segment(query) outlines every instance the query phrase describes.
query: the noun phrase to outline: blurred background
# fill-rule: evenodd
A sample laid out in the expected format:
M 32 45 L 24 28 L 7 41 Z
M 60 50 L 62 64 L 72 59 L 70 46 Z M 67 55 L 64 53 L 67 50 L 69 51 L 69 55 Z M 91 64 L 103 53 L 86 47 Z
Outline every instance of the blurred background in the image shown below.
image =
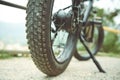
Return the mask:
M 25 29 L 26 31 L 25 23 L 26 11 L 24 10 L 14 8 L 2 5 L 0 5 L 0 54 L 7 53 L 11 53 L 15 52 L 20 53 L 29 51 L 28 50 L 27 43 Z M 99 51 L 102 53 L 104 53 L 104 55 L 108 55 L 112 56 L 116 55 L 120 57 L 120 9 L 119 4 L 120 6 L 120 1 L 118 0 L 98 0 L 100 1 L 95 1 L 94 4 L 95 9 L 98 11 L 97 15 L 103 18 L 103 24 L 105 31 L 105 36 L 104 43 L 101 50 Z M 28 0 L 5 0 L 7 1 L 24 6 L 26 6 Z M 10 52 L 11 51 L 13 52 Z

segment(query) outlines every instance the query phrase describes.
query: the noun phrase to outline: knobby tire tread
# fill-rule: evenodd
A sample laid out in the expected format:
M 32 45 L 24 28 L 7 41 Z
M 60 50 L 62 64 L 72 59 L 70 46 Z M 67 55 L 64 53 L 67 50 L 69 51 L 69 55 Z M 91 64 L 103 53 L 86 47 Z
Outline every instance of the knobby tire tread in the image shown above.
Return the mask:
M 27 11 L 27 16 L 26 18 L 27 22 L 26 24 L 27 28 L 26 33 L 27 31 L 27 37 L 29 46 L 30 52 L 32 55 L 31 55 L 36 66 L 43 72 L 49 75 L 57 75 L 55 71 L 51 68 L 50 62 L 48 60 L 48 55 L 45 53 L 47 53 L 48 43 L 44 40 L 46 39 L 45 35 L 46 35 L 45 33 L 47 28 L 46 28 L 45 24 L 46 26 L 45 14 L 46 16 L 47 1 L 49 0 L 29 0 L 27 7 L 28 7 L 26 13 Z M 40 35 L 39 37 L 37 36 Z M 41 7 L 41 11 L 40 9 Z M 37 10 L 38 9 L 40 10 Z M 38 26 L 40 27 L 37 27 Z
M 52 9 L 51 9 L 53 6 L 54 0 L 29 0 L 28 5 L 27 3 L 27 7 L 26 14 L 27 12 L 26 21 L 27 21 L 26 23 L 27 31 L 26 29 L 28 44 L 32 58 L 34 62 L 38 69 L 42 71 L 44 73 L 50 76 L 55 76 L 61 74 L 65 70 L 69 63 L 71 59 L 75 49 L 74 47 L 75 47 L 77 40 L 78 39 L 74 36 L 77 34 L 70 34 L 68 38 L 68 42 L 67 44 L 68 48 L 70 48 L 70 50 L 68 49 L 66 49 L 66 51 L 65 55 L 62 55 L 65 59 L 62 59 L 65 61 L 61 62 L 60 62 L 56 60 L 52 50 L 51 39 L 50 35 L 51 33 L 51 23 L 50 25 L 51 21 Z M 69 54 L 68 57 L 64 56 L 67 54 Z M 71 43 L 70 46 L 68 43 Z

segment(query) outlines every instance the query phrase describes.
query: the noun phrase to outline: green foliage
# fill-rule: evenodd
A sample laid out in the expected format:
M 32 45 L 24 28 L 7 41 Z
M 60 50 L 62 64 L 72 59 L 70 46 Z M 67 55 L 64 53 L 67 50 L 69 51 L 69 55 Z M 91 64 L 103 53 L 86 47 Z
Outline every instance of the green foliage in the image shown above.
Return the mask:
M 112 52 L 107 53 L 103 52 L 101 52 L 96 55 L 98 56 L 104 56 L 111 57 L 120 58 L 120 54 L 110 53 Z
M 115 25 L 115 23 L 113 19 L 115 17 L 120 13 L 120 9 L 116 9 L 113 11 L 108 13 L 103 10 L 105 9 L 96 8 L 98 7 L 93 7 L 93 11 L 97 11 L 97 13 L 96 13 L 99 18 L 100 16 L 103 20 L 103 25 L 111 26 L 111 24 Z
M 11 54 L 7 53 L 4 51 L 0 51 L 0 59 L 7 59 L 13 57 Z
M 104 16 L 104 10 L 102 9 L 98 9 L 97 14 L 97 16 L 102 17 Z
M 116 34 L 109 32 L 105 35 L 105 38 L 102 50 L 106 52 L 111 52 L 120 53 L 120 40 L 117 34 Z M 104 11 L 104 9 L 94 8 L 92 9 L 95 9 L 97 12 L 97 16 L 102 17 L 103 21 L 103 25 L 108 26 L 115 26 L 116 25 L 114 21 L 114 17 L 115 17 L 120 13 L 120 9 L 115 9 L 114 11 L 110 12 L 109 13 Z
M 108 14 L 104 14 L 104 15 L 109 22 L 115 23 L 113 19 L 114 17 L 118 15 L 119 11 L 119 10 L 116 9 L 115 11 Z
M 100 8 L 93 7 L 92 11 L 90 15 L 90 18 L 93 18 L 96 14 L 97 17 L 101 17 L 101 19 L 104 15 L 104 10 L 102 9 L 98 9 Z
M 28 51 L 10 51 L 4 50 L 0 50 L 0 59 L 5 59 L 17 57 L 17 58 L 20 57 L 29 57 L 30 55 Z
M 118 41 L 118 36 L 116 34 L 109 32 L 105 35 L 104 43 L 102 49 L 104 52 L 112 52 L 119 53 L 120 51 L 120 44 L 119 46 L 120 43 Z
M 117 49 L 116 48 L 116 52 L 120 54 L 120 41 L 118 40 L 115 45 L 116 45 Z

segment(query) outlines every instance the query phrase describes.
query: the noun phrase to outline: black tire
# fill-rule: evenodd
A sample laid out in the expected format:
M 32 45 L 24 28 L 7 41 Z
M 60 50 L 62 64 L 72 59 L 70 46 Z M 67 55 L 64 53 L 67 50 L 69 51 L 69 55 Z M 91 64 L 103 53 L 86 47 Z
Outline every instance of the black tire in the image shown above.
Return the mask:
M 54 76 L 58 75 L 64 71 L 68 65 L 74 52 L 77 40 L 76 36 L 75 35 L 77 34 L 70 34 L 69 32 L 69 35 L 67 39 L 66 46 L 65 44 L 64 49 L 62 53 L 62 54 L 59 55 L 59 57 L 55 57 L 53 47 L 52 49 L 51 34 L 51 21 L 52 11 L 54 0 L 29 0 L 27 7 L 27 15 L 26 19 L 27 21 L 26 26 L 27 28 L 26 33 L 27 31 L 27 36 L 28 44 L 32 58 L 34 62 L 38 69 L 42 71 L 44 73 L 50 76 Z
M 96 40 L 95 43 L 93 41 L 94 47 L 95 48 L 90 49 L 90 50 L 94 56 L 95 55 L 97 54 L 97 53 L 100 49 L 103 43 L 104 39 L 104 32 L 103 27 L 99 27 L 95 26 L 95 28 L 98 32 L 97 33 L 97 37 L 98 35 L 97 39 L 94 40 Z M 81 61 L 89 60 L 91 58 L 88 52 L 86 51 L 87 52 L 82 52 L 81 50 L 81 52 L 76 48 L 74 55 L 75 58 Z M 86 45 L 88 46 L 90 45 L 88 44 L 92 42 L 88 42 L 84 40 L 85 43 L 89 43 Z M 82 45 L 82 44 L 83 43 L 79 44 Z M 95 38 L 94 36 L 93 39 Z M 85 48 L 84 50 L 86 50 Z M 79 39 L 78 38 L 78 40 L 79 40 Z

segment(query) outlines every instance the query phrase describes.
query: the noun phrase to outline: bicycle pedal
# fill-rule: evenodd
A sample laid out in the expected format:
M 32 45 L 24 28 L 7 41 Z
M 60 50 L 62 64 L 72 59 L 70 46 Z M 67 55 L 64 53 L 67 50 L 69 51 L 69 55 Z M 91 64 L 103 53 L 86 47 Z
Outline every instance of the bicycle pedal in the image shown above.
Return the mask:
M 101 17 L 95 17 L 92 21 L 92 23 L 99 25 L 101 25 L 103 20 L 102 19 Z
M 102 18 L 100 17 L 95 17 L 95 19 L 93 20 L 98 21 L 102 21 Z

